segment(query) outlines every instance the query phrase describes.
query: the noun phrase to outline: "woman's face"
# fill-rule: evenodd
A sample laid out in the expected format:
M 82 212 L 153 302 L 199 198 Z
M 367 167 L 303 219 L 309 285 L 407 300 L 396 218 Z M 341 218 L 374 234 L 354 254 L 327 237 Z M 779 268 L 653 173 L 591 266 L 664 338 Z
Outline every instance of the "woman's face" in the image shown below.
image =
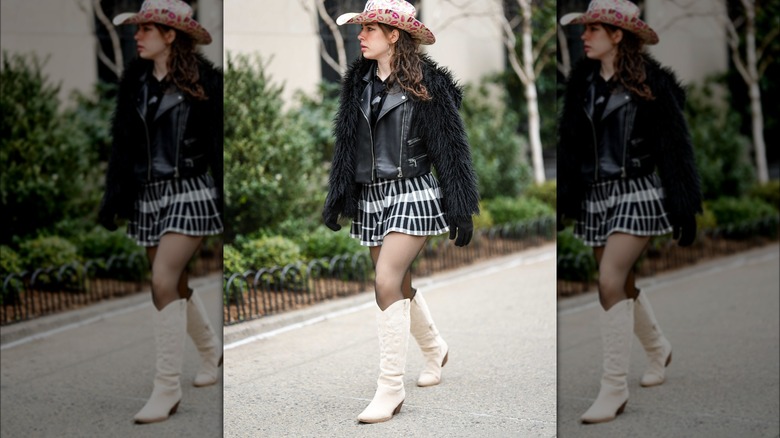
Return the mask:
M 611 34 L 607 32 L 606 28 L 601 23 L 590 23 L 585 25 L 585 29 L 581 37 L 584 43 L 584 50 L 587 57 L 591 59 L 600 60 L 612 59 L 617 53 L 617 48 L 618 44 L 622 38 L 622 32 L 619 28 Z
M 362 29 L 358 36 L 360 43 L 361 52 L 365 58 L 373 60 L 379 60 L 390 55 L 392 46 L 398 38 L 398 31 L 394 30 L 388 35 L 385 34 L 378 24 L 374 23 L 362 24 Z
M 143 23 L 138 25 L 134 38 L 137 44 L 137 50 L 140 57 L 149 60 L 166 60 L 170 52 L 170 47 L 175 37 L 175 31 L 171 29 L 162 32 L 157 26 L 151 23 Z

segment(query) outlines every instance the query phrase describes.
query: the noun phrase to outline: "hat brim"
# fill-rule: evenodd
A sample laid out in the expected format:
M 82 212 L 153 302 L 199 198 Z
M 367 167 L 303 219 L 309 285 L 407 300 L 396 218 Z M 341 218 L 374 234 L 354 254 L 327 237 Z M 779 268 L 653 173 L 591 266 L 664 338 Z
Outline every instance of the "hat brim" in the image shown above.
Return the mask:
M 397 12 L 389 9 L 379 10 L 365 11 L 361 13 L 345 13 L 338 17 L 336 21 L 337 25 L 352 24 L 381 23 L 398 28 L 407 32 L 415 39 L 424 45 L 431 45 L 435 43 L 436 39 L 432 31 L 421 22 L 412 16 Z
M 209 32 L 201 25 L 196 20 L 189 18 L 178 20 L 172 20 L 161 17 L 156 14 L 144 14 L 143 13 L 121 13 L 114 17 L 112 21 L 115 26 L 148 23 L 156 23 L 168 26 L 188 34 L 194 39 L 197 44 L 207 45 L 212 42 L 212 38 Z
M 618 16 L 614 10 L 596 10 L 583 13 L 573 13 L 565 14 L 559 21 L 561 25 L 589 24 L 590 23 L 606 23 L 634 33 L 646 44 L 653 45 L 659 43 L 659 38 L 655 31 L 643 21 L 635 17 Z

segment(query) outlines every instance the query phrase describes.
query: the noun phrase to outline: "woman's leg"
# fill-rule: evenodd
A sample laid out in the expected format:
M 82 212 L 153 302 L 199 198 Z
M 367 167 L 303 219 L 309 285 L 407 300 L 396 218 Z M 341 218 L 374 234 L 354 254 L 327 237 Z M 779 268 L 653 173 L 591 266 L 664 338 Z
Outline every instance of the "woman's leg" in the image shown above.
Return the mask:
M 186 276 L 182 278 L 188 263 L 201 244 L 203 237 L 199 236 L 190 236 L 174 233 L 166 233 L 162 237 L 153 257 L 152 268 L 152 290 L 155 307 L 160 310 L 170 303 L 181 298 L 182 282 L 186 293 Z
M 606 246 L 601 250 L 601 254 L 596 256 L 599 263 L 599 298 L 603 309 L 608 310 L 615 304 L 629 297 L 629 293 L 635 296 L 633 282 L 632 268 L 645 248 L 650 238 L 646 236 L 637 236 L 621 233 L 613 233 L 608 237 Z M 631 292 L 627 293 L 629 279 L 632 283 L 630 286 Z
M 181 371 L 187 322 L 187 310 L 186 301 L 179 298 L 179 285 L 184 268 L 200 244 L 201 238 L 169 233 L 162 237 L 158 246 L 147 250 L 147 255 L 151 261 L 152 271 L 152 292 L 154 304 L 157 310 L 154 314 L 154 320 L 156 352 L 156 371 L 153 391 L 148 401 L 135 416 L 136 423 L 151 423 L 165 420 L 176 411 L 182 396 L 179 376 Z
M 366 423 L 374 423 L 386 421 L 399 412 L 405 398 L 403 379 L 410 326 L 410 300 L 404 298 L 402 284 L 414 259 L 424 244 L 426 238 L 396 233 L 391 233 L 384 237 L 382 248 L 372 248 L 371 252 L 375 267 L 375 279 L 376 301 L 379 309 L 376 316 L 380 351 L 380 373 L 377 382 L 377 389 L 371 403 L 358 415 L 358 421 Z
M 627 377 L 634 323 L 634 299 L 626 299 L 626 284 L 629 279 L 629 273 L 650 238 L 630 235 L 622 233 L 614 233 L 608 237 L 606 246 L 602 249 L 595 249 L 594 252 L 599 263 L 599 297 L 603 310 L 600 315 L 600 321 L 603 356 L 603 371 L 599 393 L 593 404 L 581 417 L 583 423 L 596 423 L 610 421 L 622 412 L 628 400 L 629 393 L 627 385 Z
M 393 232 L 385 236 L 382 247 L 372 247 L 371 252 L 375 267 L 375 290 L 377 303 L 381 310 L 384 310 L 396 301 L 409 297 L 405 295 L 412 295 L 410 267 L 427 240 L 427 236 L 414 236 Z M 408 283 L 404 282 L 408 279 Z

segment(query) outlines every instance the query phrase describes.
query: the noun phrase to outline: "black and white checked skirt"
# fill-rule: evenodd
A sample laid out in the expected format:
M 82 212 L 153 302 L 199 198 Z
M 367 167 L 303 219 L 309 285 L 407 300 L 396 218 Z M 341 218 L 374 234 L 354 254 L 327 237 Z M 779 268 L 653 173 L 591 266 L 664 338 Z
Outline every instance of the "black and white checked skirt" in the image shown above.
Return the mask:
M 605 246 L 609 235 L 615 232 L 620 232 L 637 236 L 652 236 L 663 235 L 671 232 L 672 228 L 663 205 L 663 190 L 658 176 L 654 173 L 643 177 L 605 181 L 591 184 L 583 204 L 583 211 L 574 228 L 574 235 L 583 240 L 584 244 L 593 247 Z
M 127 234 L 142 246 L 149 247 L 158 245 L 163 234 L 170 232 L 193 236 L 203 236 L 220 234 L 223 230 L 223 224 L 216 204 L 217 194 L 212 177 L 206 173 L 197 177 L 152 182 L 144 185 L 135 204 L 135 217 L 128 222 Z
M 431 173 L 417 177 L 404 179 L 384 180 L 362 185 L 358 208 L 358 213 L 351 227 L 350 235 L 360 240 L 361 246 L 381 246 L 384 238 L 391 231 L 416 236 L 428 236 L 446 233 L 449 229 L 441 205 L 441 192 L 437 181 Z

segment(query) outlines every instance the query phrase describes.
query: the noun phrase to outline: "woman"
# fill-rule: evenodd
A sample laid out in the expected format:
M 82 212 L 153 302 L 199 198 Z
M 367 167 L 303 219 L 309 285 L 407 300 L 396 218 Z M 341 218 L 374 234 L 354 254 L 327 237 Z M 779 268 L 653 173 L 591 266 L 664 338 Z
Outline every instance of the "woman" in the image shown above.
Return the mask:
M 157 311 L 154 316 L 157 363 L 153 391 L 145 406 L 134 416 L 137 423 L 161 422 L 175 412 L 181 399 L 180 376 L 186 330 L 199 350 L 203 362 L 193 384 L 198 387 L 216 384 L 222 359 L 221 342 L 210 325 L 202 302 L 187 286 L 186 264 L 201 245 L 204 236 L 222 233 L 222 73 L 195 51 L 196 44 L 210 44 L 210 33 L 193 19 L 190 6 L 179 0 L 147 0 L 142 4 L 140 12 L 119 14 L 113 21 L 115 25 L 135 24 L 138 57 L 128 65 L 121 80 L 112 129 L 113 145 L 99 217 L 101 224 L 111 230 L 116 230 L 115 217 L 129 219 L 127 230 L 129 236 L 146 249 L 152 272 L 152 299 Z
M 696 235 L 695 213 L 701 212 L 700 190 L 689 134 L 683 115 L 684 93 L 673 73 L 642 51 L 643 45 L 658 43 L 657 34 L 639 18 L 639 7 L 625 0 L 593 0 L 585 13 L 566 14 L 560 24 L 584 24 L 583 40 L 586 57 L 572 71 L 568 81 L 559 127 L 559 145 L 558 206 L 559 222 L 565 217 L 576 219 L 574 234 L 592 248 L 599 267 L 599 298 L 603 311 L 600 318 L 603 348 L 603 374 L 600 391 L 594 403 L 580 418 L 585 424 L 610 421 L 623 411 L 628 399 L 627 376 L 633 330 L 644 347 L 649 361 L 641 386 L 654 386 L 665 382 L 665 368 L 671 361 L 671 345 L 661 331 L 648 300 L 635 286 L 632 268 L 652 237 L 673 231 L 681 246 L 691 245 Z
M 405 0 L 368 1 L 363 12 L 344 14 L 338 18 L 337 24 L 361 24 L 360 40 L 362 56 L 352 64 L 345 76 L 335 123 L 335 150 L 323 216 L 325 224 L 334 231 L 340 230 L 339 216 L 352 218 L 351 236 L 360 239 L 361 244 L 369 247 L 375 270 L 375 287 L 380 354 L 380 373 L 377 390 L 371 404 L 357 417 L 360 422 L 371 423 L 386 421 L 399 412 L 405 397 L 403 379 L 409 331 L 416 338 L 426 359 L 426 365 L 417 382 L 418 386 L 430 386 L 440 383 L 441 369 L 448 360 L 448 346 L 439 334 L 421 292 L 412 288 L 410 267 L 429 236 L 448 232 L 457 246 L 467 246 L 473 233 L 472 215 L 478 213 L 478 195 L 469 147 L 458 109 L 462 99 L 461 89 L 455 85 L 451 74 L 418 51 L 420 44 L 434 44 L 434 34 L 415 17 L 416 9 Z M 441 179 L 441 187 L 431 173 L 432 164 Z

